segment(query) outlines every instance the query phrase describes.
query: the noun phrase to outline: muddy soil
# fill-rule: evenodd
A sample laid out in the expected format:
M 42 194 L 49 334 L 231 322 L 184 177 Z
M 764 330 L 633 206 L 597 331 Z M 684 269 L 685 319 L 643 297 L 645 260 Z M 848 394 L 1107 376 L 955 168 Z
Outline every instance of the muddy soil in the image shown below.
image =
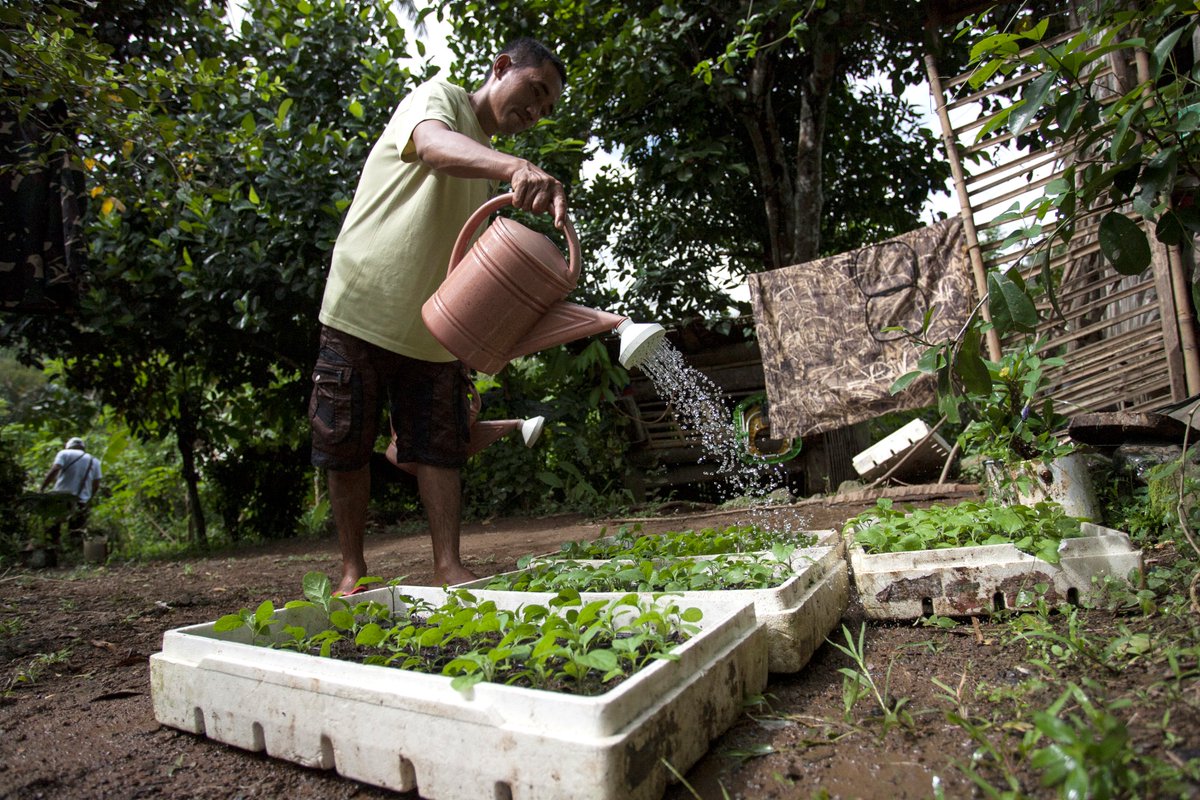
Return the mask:
M 344 779 L 333 772 L 304 768 L 158 725 L 151 710 L 148 661 L 167 629 L 203 622 L 271 598 L 277 605 L 300 596 L 302 575 L 314 569 L 335 576 L 338 564 L 333 536 L 321 540 L 287 541 L 189 560 L 9 572 L 0 576 L 0 688 L 12 689 L 0 703 L 0 798 L 31 798 L 291 798 L 295 800 L 335 800 L 339 798 L 419 798 L 417 793 L 400 795 Z M 864 698 L 846 715 L 840 670 L 851 660 L 827 643 L 800 674 L 772 676 L 762 704 L 748 711 L 666 795 L 669 800 L 693 798 L 929 798 L 939 781 L 947 797 L 968 797 L 978 792 L 955 763 L 966 764 L 979 745 L 944 718 L 950 703 L 933 679 L 959 690 L 973 714 L 989 716 L 987 703 L 1024 682 L 1031 675 L 1025 648 L 1006 643 L 1003 626 L 982 621 L 949 631 L 906 624 L 869 624 L 865 642 L 870 669 L 880 682 L 890 673 L 888 692 L 893 699 L 904 698 L 913 722 L 884 732 L 884 720 L 872 698 Z M 535 519 L 504 519 L 465 526 L 462 547 L 467 565 L 482 576 L 512 569 L 520 555 L 553 551 L 564 540 L 594 538 L 616 523 L 567 516 Z M 366 539 L 371 574 L 405 577 L 410 584 L 432 581 L 427 534 L 374 529 Z M 814 529 L 835 527 L 874 502 L 862 496 L 842 503 L 808 502 L 774 512 Z M 738 521 L 739 514 L 707 513 L 642 520 L 648 532 L 720 525 Z M 1170 723 L 1182 743 L 1200 741 L 1195 684 Z M 1014 747 L 1023 730 L 989 730 L 1001 747 Z M 857 632 L 862 618 L 853 601 L 842 622 Z M 1024 793 L 1039 796 L 1036 776 L 1018 773 Z M 1045 705 L 1058 695 L 1057 684 L 1029 701 Z M 1124 674 L 1130 688 L 1163 677 Z M 979 769 L 1000 788 L 1004 779 L 984 762 Z M 1151 747 L 1163 737 L 1130 725 Z M 1163 753 L 1168 760 L 1194 757 L 1181 743 L 1179 753 Z M 1142 725 L 1153 726 L 1162 715 L 1147 714 Z M 943 498 L 927 495 L 915 499 L 920 504 Z

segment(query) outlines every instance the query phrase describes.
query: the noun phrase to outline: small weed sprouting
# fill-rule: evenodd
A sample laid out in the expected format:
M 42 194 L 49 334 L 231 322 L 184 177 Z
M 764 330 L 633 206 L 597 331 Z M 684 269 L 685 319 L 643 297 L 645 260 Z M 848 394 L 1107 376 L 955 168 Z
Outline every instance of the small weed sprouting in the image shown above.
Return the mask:
M 1113 655 L 1097 645 L 1087 633 L 1086 612 L 1069 605 L 1062 614 L 1053 614 L 1041 597 L 1035 603 L 1036 613 L 1022 613 L 1009 622 L 1013 640 L 1025 643 L 1032 663 L 1054 674 L 1063 666 L 1079 658 L 1112 674 L 1120 672 L 1124 665 L 1107 657 Z
M 315 631 L 298 625 L 281 624 L 269 600 L 252 612 L 244 610 L 220 618 L 213 630 L 230 631 L 248 627 L 254 643 L 382 666 L 448 675 L 455 689 L 465 692 L 482 680 L 585 695 L 601 694 L 616 682 L 657 660 L 676 660 L 672 650 L 699 631 L 700 610 L 681 607 L 664 599 L 643 599 L 632 592 L 614 600 L 583 601 L 577 590 L 562 591 L 545 605 L 531 604 L 504 610 L 491 601 L 480 601 L 466 589 L 452 590 L 441 607 L 398 593 L 392 596 L 392 607 L 367 599 L 352 605 L 347 598 L 332 597 L 327 576 L 309 572 L 304 583 L 306 600 L 288 602 L 286 609 L 317 609 L 325 623 Z
M 1022 797 L 1021 784 L 1016 772 L 1016 764 L 1020 754 L 1005 747 L 1007 737 L 1002 729 L 996 730 L 999 735 L 994 738 L 989 734 L 996 728 L 1001 728 L 993 720 L 978 717 L 971 713 L 966 696 L 967 675 L 965 670 L 958 684 L 953 688 L 936 678 L 932 678 L 932 683 L 944 692 L 943 698 L 949 702 L 951 708 L 944 712 L 945 720 L 962 729 L 977 746 L 968 762 L 963 762 L 956 759 L 951 762 L 988 797 L 994 800 L 1017 800 Z M 1006 785 L 1007 789 L 998 789 L 984 777 L 983 770 L 993 770 L 999 772 Z
M 889 694 L 891 670 L 890 664 L 882 688 L 875 681 L 866 662 L 865 641 L 866 624 L 863 622 L 857 640 L 843 624 L 842 631 L 846 644 L 842 645 L 830 639 L 826 640 L 837 649 L 852 659 L 855 668 L 843 667 L 838 670 L 843 677 L 843 711 L 847 722 L 851 722 L 851 711 L 860 698 L 869 694 L 873 696 L 881 711 L 883 720 L 881 735 L 886 735 L 894 726 L 901 725 L 910 729 L 915 725 L 912 716 L 905 707 L 908 703 L 906 698 L 892 699 Z
M 38 683 L 50 667 L 67 662 L 72 652 L 68 647 L 53 653 L 41 653 L 33 657 L 26 666 L 17 670 L 6 682 L 0 697 L 9 698 L 15 693 L 16 689 L 22 686 L 30 686 Z
M 0 617 L 0 639 L 11 638 L 20 633 L 25 628 L 25 622 L 23 618 L 19 616 L 14 615 L 10 616 Z
M 1132 766 L 1135 758 L 1125 723 L 1111 712 L 1129 707 L 1131 700 L 1117 701 L 1106 708 L 1093 702 L 1079 685 L 1071 682 L 1059 698 L 1047 710 L 1034 713 L 1035 738 L 1044 737 L 1049 743 L 1033 751 L 1030 758 L 1031 765 L 1041 773 L 1041 782 L 1044 787 L 1057 789 L 1063 797 L 1110 797 L 1133 796 L 1139 778 Z M 1063 713 L 1069 701 L 1073 701 L 1079 713 Z
M 932 614 L 928 616 L 917 618 L 914 622 L 914 626 L 919 625 L 925 627 L 930 627 L 944 629 L 949 629 L 958 627 L 958 622 L 952 618 L 936 614 Z

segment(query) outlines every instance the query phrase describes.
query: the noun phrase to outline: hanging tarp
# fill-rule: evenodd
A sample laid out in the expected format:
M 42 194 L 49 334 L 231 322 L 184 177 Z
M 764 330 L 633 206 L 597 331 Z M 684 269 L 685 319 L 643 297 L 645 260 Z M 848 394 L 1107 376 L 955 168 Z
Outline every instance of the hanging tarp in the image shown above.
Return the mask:
M 846 426 L 893 411 L 926 407 L 935 403 L 933 381 L 917 381 L 898 396 L 888 391 L 898 377 L 915 369 L 923 348 L 902 332 L 886 330 L 898 326 L 918 332 L 927 311 L 932 310 L 928 341 L 939 341 L 955 337 L 961 329 L 974 302 L 961 220 L 956 217 L 858 250 L 750 276 L 749 285 L 763 361 L 773 434 L 780 437 L 801 437 Z

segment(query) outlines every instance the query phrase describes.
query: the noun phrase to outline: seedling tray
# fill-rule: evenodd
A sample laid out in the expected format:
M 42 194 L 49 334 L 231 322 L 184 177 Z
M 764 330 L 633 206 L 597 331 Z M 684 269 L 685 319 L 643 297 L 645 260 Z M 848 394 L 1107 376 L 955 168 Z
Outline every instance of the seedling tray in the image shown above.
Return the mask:
M 675 593 L 681 606 L 714 604 L 731 608 L 752 604 L 757 623 L 766 633 L 769 671 L 780 673 L 797 672 L 805 666 L 840 620 L 849 600 L 849 580 L 843 547 L 839 544 L 797 549 L 791 554 L 792 565 L 797 574 L 776 587 L 756 590 L 743 589 L 688 591 Z M 527 602 L 544 603 L 553 593 L 488 590 L 482 589 L 492 579 L 488 578 L 462 585 L 480 598 L 525 597 Z M 622 597 L 626 592 L 584 592 L 586 599 Z M 762 552 L 741 554 L 748 558 L 771 554 Z M 606 563 L 603 559 L 581 563 Z M 521 572 L 515 571 L 504 575 L 517 576 Z M 696 561 L 712 556 L 695 556 Z
M 834 546 L 844 551 L 844 543 L 841 535 L 838 531 L 830 529 L 808 530 L 800 532 L 816 537 L 811 547 Z M 531 562 L 541 562 L 567 560 L 581 560 L 579 559 L 569 559 L 561 550 L 544 553 L 531 557 Z M 596 543 L 611 542 L 614 537 L 602 537 L 596 540 Z M 655 556 L 655 560 L 661 561 L 666 558 L 679 558 L 675 556 Z M 697 555 L 695 556 L 685 556 L 691 558 L 703 558 L 709 556 Z M 629 558 L 638 558 L 638 556 L 629 556 Z M 732 555 L 735 553 L 729 553 L 721 555 Z M 758 551 L 763 554 L 769 551 Z M 755 551 L 746 551 L 752 553 Z
M 1080 524 L 1084 536 L 1062 540 L 1059 547 L 1060 564 L 1051 564 L 1006 544 L 875 554 L 866 554 L 850 532 L 846 533 L 851 571 L 866 617 L 873 619 L 912 619 L 933 614 L 948 616 L 985 615 L 997 610 L 1020 607 L 1019 594 L 1043 583 L 1047 587 L 1043 598 L 1051 605 L 1085 602 L 1093 595 L 1093 578 L 1107 575 L 1123 579 L 1142 567 L 1142 554 L 1123 532 L 1086 522 Z
M 767 681 L 766 643 L 750 605 L 689 598 L 688 605 L 702 609 L 701 632 L 675 650 L 678 661 L 656 661 L 602 696 L 587 697 L 480 682 L 464 694 L 452 688 L 450 678 L 254 646 L 246 629 L 217 633 L 212 622 L 166 632 L 162 651 L 150 658 L 152 699 L 156 718 L 165 725 L 309 767 L 332 769 L 346 777 L 397 791 L 417 790 L 427 799 L 508 798 L 515 800 L 647 800 L 661 796 L 672 777 L 663 760 L 682 773 L 701 757 L 711 741 L 737 720 L 744 697 L 761 692 Z M 441 605 L 446 596 L 440 587 L 399 587 L 396 591 Z M 393 590 L 383 587 L 353 597 L 395 607 Z M 313 609 L 278 611 L 280 624 L 305 624 Z M 513 608 L 529 601 L 528 595 L 497 598 L 497 606 Z

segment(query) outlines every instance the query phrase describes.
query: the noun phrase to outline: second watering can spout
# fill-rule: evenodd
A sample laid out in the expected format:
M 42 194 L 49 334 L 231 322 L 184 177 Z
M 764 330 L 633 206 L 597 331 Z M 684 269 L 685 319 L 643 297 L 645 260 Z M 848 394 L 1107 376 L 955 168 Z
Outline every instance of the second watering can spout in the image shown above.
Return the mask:
M 616 330 L 622 331 L 620 362 L 628 368 L 643 361 L 663 337 L 662 326 L 634 323 L 622 316 L 565 302 L 564 298 L 575 288 L 580 270 L 580 248 L 575 232 L 569 220 L 564 227 L 569 249 L 569 264 L 549 238 L 509 219 L 498 218 L 467 251 L 472 235 L 489 214 L 513 201 L 511 192 L 483 204 L 466 222 L 455 243 L 445 281 L 422 307 L 422 318 L 433 337 L 466 366 L 491 375 L 501 371 L 513 358 L 585 337 Z

